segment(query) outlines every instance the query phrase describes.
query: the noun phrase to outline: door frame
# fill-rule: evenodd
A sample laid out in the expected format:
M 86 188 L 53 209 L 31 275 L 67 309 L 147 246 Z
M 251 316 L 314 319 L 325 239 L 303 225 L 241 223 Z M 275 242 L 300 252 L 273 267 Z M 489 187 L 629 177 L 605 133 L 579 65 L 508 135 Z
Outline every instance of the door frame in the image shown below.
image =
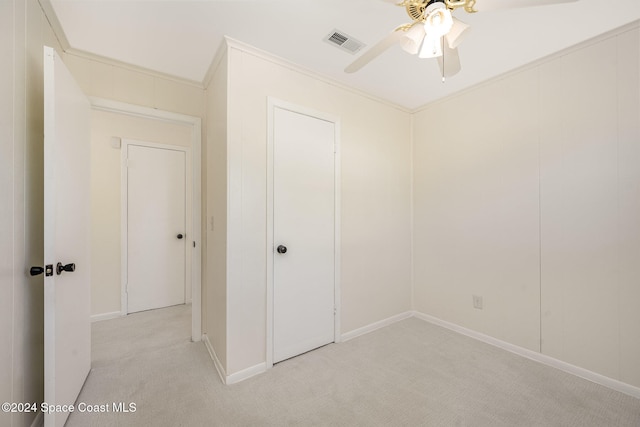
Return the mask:
M 185 265 L 186 270 L 190 271 L 192 311 L 191 334 L 192 341 L 197 342 L 202 340 L 202 310 L 201 305 L 202 291 L 201 278 L 202 229 L 201 218 L 202 213 L 201 176 L 201 119 L 197 117 L 100 98 L 89 97 L 93 109 L 107 112 L 184 125 L 191 127 L 191 134 L 190 161 L 187 161 L 187 169 L 192 172 L 187 172 L 187 179 L 192 184 L 187 189 L 187 199 L 191 198 L 191 213 L 186 221 L 191 223 L 191 241 L 190 262 Z M 126 287 L 126 236 L 122 236 L 121 241 L 122 254 L 121 275 L 121 293 Z M 121 315 L 126 315 L 126 297 L 123 304 L 121 298 Z M 121 220 L 126 220 L 126 205 L 122 206 Z M 124 226 L 122 233 L 127 232 Z M 126 168 L 122 168 L 123 174 Z
M 136 146 L 154 149 L 177 151 L 185 154 L 185 228 L 184 233 L 186 237 L 185 258 L 184 295 L 186 304 L 192 303 L 192 286 L 188 285 L 192 283 L 191 277 L 192 271 L 189 267 L 192 263 L 192 251 L 188 250 L 192 245 L 193 226 L 192 203 L 193 194 L 192 185 L 192 159 L 190 147 L 151 142 L 126 138 L 121 138 L 121 145 L 121 315 L 128 315 L 128 294 L 127 290 L 128 280 L 128 266 L 129 262 L 128 255 L 128 188 L 129 181 L 127 163 L 129 146 Z
M 273 231 L 274 225 L 274 131 L 275 127 L 274 120 L 276 107 L 282 109 L 329 122 L 334 123 L 334 269 L 334 343 L 340 342 L 341 318 L 341 299 L 340 295 L 341 283 L 341 250 L 340 191 L 341 187 L 340 138 L 340 119 L 336 116 L 304 107 L 272 97 L 267 97 L 267 184 L 266 188 L 267 196 L 267 213 L 266 218 L 267 222 L 266 249 L 266 369 L 273 368 L 274 310 L 274 235 Z

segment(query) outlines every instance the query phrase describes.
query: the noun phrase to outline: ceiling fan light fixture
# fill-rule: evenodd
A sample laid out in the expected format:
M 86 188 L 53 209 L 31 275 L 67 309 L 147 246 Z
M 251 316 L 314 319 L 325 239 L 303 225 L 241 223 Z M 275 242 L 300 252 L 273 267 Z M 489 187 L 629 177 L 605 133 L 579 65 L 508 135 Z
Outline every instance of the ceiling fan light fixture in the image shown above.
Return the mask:
M 416 54 L 420 51 L 420 47 L 423 40 L 425 36 L 425 30 L 423 25 L 413 25 L 406 33 L 402 45 L 403 50 L 410 54 Z
M 466 37 L 467 31 L 470 27 L 469 25 L 453 17 L 453 24 L 449 32 L 448 32 L 445 37 L 448 45 L 452 50 L 458 47 L 464 39 Z
M 429 37 L 435 38 L 444 36 L 449 32 L 453 25 L 453 18 L 449 9 L 441 2 L 436 2 L 431 4 L 426 8 L 425 13 L 424 27 L 427 35 Z
M 427 35 L 424 39 L 419 55 L 419 58 L 434 58 L 442 56 L 442 37 L 430 37 Z

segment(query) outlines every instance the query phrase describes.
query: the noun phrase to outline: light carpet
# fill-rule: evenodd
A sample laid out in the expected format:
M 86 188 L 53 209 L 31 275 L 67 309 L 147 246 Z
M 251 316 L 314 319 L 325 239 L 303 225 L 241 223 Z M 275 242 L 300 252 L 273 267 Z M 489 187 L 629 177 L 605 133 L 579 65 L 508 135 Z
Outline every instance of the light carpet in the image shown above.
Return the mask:
M 640 426 L 640 400 L 417 319 L 410 318 L 344 343 L 329 345 L 281 363 L 267 372 L 234 385 L 222 385 L 204 344 L 189 342 L 190 306 L 180 306 L 138 314 L 94 324 L 94 365 L 78 401 L 93 404 L 136 403 L 135 413 L 72 413 L 66 426 L 368 426 L 607 426 Z

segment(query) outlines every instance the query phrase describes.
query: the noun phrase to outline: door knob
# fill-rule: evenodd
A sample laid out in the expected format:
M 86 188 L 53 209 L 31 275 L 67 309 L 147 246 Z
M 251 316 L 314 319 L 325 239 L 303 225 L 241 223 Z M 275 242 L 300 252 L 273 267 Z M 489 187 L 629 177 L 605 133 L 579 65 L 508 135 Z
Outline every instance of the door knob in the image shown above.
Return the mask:
M 30 269 L 30 275 L 32 276 L 36 276 L 41 274 L 45 271 L 43 267 L 36 266 L 32 266 Z
M 71 263 L 64 265 L 62 263 L 58 262 L 56 267 L 56 271 L 57 275 L 60 275 L 63 271 L 70 272 L 74 272 L 75 270 L 75 263 Z
M 179 239 L 182 239 L 184 237 L 183 234 L 182 235 L 181 233 L 177 235 L 178 240 Z
M 45 268 L 38 266 L 32 266 L 29 271 L 31 276 L 35 276 L 39 275 L 43 273 L 48 277 L 53 275 L 53 265 L 50 264 L 45 266 Z
M 277 252 L 280 254 L 285 254 L 287 251 L 287 247 L 283 245 L 279 245 L 277 248 Z

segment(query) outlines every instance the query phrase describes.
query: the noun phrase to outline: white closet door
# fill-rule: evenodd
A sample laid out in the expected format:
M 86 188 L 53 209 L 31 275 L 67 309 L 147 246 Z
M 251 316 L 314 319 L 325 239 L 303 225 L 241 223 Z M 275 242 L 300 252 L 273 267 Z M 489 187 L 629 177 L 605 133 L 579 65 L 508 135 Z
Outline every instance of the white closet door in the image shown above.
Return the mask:
M 274 112 L 273 209 L 274 228 L 273 232 L 276 251 L 274 255 L 273 276 L 274 303 L 273 310 L 273 359 L 274 363 L 294 356 L 334 341 L 334 293 L 335 289 L 334 240 L 335 213 L 334 164 L 334 146 L 335 136 L 334 123 L 276 107 Z

